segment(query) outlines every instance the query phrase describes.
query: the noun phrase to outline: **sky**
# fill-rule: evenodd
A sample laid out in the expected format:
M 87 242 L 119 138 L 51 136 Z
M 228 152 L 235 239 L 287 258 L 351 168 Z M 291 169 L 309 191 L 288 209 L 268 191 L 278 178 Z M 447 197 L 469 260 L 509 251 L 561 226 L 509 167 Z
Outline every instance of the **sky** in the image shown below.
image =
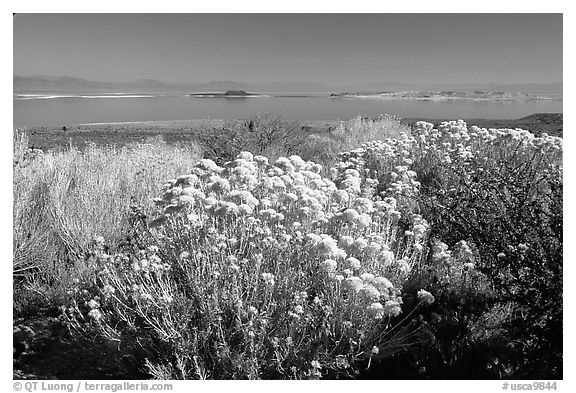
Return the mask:
M 241 82 L 314 82 L 337 86 L 375 82 L 402 82 L 419 84 L 474 83 L 547 83 L 562 82 L 562 14 L 17 14 L 13 21 L 14 52 L 13 57 L 14 75 L 24 76 L 41 75 L 80 77 L 88 80 L 124 82 L 145 79 L 184 83 L 229 80 Z

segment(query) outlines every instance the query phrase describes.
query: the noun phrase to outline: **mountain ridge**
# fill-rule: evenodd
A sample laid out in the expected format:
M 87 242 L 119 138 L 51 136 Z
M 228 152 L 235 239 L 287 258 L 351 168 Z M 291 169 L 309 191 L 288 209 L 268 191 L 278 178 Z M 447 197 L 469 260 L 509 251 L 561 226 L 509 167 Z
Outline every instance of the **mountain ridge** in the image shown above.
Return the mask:
M 183 83 L 165 82 L 152 79 L 142 79 L 126 82 L 116 82 L 94 81 L 68 76 L 23 76 L 13 75 L 13 88 L 14 94 L 35 92 L 100 93 L 123 92 L 173 92 L 186 93 L 235 90 L 242 90 L 250 92 L 371 92 L 423 90 L 451 90 L 455 91 L 472 90 L 504 91 L 523 92 L 528 91 L 551 92 L 563 92 L 563 82 L 549 83 L 505 84 L 487 83 L 427 84 L 416 84 L 401 82 L 374 82 L 341 86 L 334 86 L 312 82 L 238 82 L 229 80 L 200 83 L 187 82 Z

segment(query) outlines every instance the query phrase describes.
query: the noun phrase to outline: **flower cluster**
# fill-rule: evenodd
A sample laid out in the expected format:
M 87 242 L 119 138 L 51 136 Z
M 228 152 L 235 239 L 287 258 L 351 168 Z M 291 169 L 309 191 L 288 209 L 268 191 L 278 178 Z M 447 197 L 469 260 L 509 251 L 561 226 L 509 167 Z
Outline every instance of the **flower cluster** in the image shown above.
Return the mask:
M 419 188 L 420 184 L 415 178 L 415 173 L 431 172 L 436 167 L 449 165 L 455 168 L 467 168 L 467 176 L 481 175 L 483 162 L 500 163 L 505 162 L 514 156 L 514 160 L 529 162 L 531 157 L 537 152 L 545 155 L 548 162 L 559 162 L 562 154 L 562 138 L 550 136 L 544 133 L 537 137 L 528 131 L 519 129 L 487 129 L 474 126 L 468 127 L 464 120 L 442 122 L 436 129 L 433 124 L 421 121 L 416 123 L 411 136 L 405 135 L 398 139 L 368 142 L 357 149 L 341 153 L 342 162 L 338 168 L 342 172 L 351 168 L 355 169 L 361 176 L 360 182 L 365 182 L 368 178 L 380 182 L 379 191 L 384 191 L 394 196 L 407 195 Z
M 100 302 L 89 314 L 106 333 L 121 335 L 116 326 L 129 326 L 133 323 L 128 316 L 134 314 L 162 340 L 192 339 L 190 327 L 176 317 L 176 310 L 193 300 L 204 316 L 232 336 L 223 339 L 229 343 L 238 328 L 249 345 L 259 345 L 264 353 L 271 347 L 282 362 L 292 358 L 293 343 L 335 342 L 335 334 L 344 334 L 349 343 L 349 352 L 338 357 L 338 364 L 353 364 L 352 352 L 371 354 L 374 346 L 386 347 L 381 334 L 402 312 L 402 287 L 412 269 L 420 263 L 426 253 L 424 249 L 429 225 L 420 215 L 404 212 L 408 227 L 399 230 L 399 220 L 403 216 L 393 195 L 377 195 L 378 181 L 364 176 L 345 161 L 328 171 L 332 177 L 325 177 L 322 166 L 296 156 L 282 157 L 271 163 L 264 157 L 242 152 L 236 159 L 221 166 L 208 159 L 200 160 L 190 173 L 164 183 L 162 195 L 154 200 L 158 211 L 147 227 L 148 244 L 138 251 L 105 255 L 101 238 L 96 244 L 95 262 L 100 272 L 98 277 Z M 326 356 L 335 349 L 326 347 L 322 359 L 309 359 L 309 376 L 322 374 L 323 368 L 313 366 L 336 361 Z M 396 168 L 398 179 L 392 187 L 414 182 L 414 174 L 406 168 Z M 320 331 L 315 330 L 319 320 L 324 320 L 329 329 Z
M 362 181 L 359 172 L 353 168 L 343 170 L 337 183 L 320 175 L 322 168 L 318 164 L 303 161 L 300 157 L 280 158 L 270 165 L 267 159 L 244 152 L 233 161 L 220 167 L 210 160 L 201 160 L 192 174 L 173 179 L 166 184 L 163 197 L 156 200 L 162 214 L 149 224 L 157 232 L 162 242 L 178 243 L 177 248 L 183 245 L 177 240 L 184 234 L 198 233 L 191 238 L 199 247 L 178 249 L 179 255 L 183 252 L 198 258 L 198 249 L 206 249 L 212 252 L 203 252 L 201 257 L 220 260 L 227 256 L 242 260 L 261 254 L 268 256 L 279 249 L 295 248 L 307 253 L 307 258 L 317 260 L 317 267 L 332 278 L 339 274 L 345 275 L 347 270 L 361 272 L 377 269 L 382 274 L 392 274 L 406 266 L 398 263 L 389 246 L 394 242 L 396 225 L 401 215 L 394 197 L 373 198 L 373 194 L 378 182 L 373 180 Z M 418 260 L 427 228 L 426 221 L 415 215 L 412 221 L 412 237 L 407 238 L 402 260 L 413 262 Z M 399 167 L 399 173 L 412 180 L 415 174 Z M 277 264 L 268 268 L 267 274 L 282 267 Z M 233 245 L 227 244 L 226 239 L 234 239 Z M 223 241 L 216 241 L 220 235 Z

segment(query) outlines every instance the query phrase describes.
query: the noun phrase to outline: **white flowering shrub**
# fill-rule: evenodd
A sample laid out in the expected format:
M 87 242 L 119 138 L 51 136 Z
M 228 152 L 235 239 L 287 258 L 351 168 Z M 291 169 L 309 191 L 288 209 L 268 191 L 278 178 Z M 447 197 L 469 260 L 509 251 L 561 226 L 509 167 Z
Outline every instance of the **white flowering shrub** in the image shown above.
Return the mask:
M 399 210 L 411 212 L 419 211 L 415 203 L 418 198 L 420 183 L 417 179 L 417 173 L 410 169 L 412 162 L 412 146 L 414 139 L 403 133 L 401 138 L 382 141 L 374 141 L 365 143 L 360 148 L 340 153 L 341 160 L 333 170 L 335 174 L 336 179 L 348 187 L 361 188 L 364 184 L 371 189 L 372 193 L 385 197 L 393 197 L 400 206 Z M 352 185 L 349 180 L 351 171 L 360 174 Z
M 543 378 L 560 377 L 562 372 L 562 342 L 556 339 L 562 335 L 563 195 L 563 139 L 542 134 L 538 137 L 525 130 L 489 130 L 471 127 L 460 121 L 443 123 L 437 130 L 422 123 L 414 130 L 419 143 L 415 150 L 415 172 L 422 173 L 424 167 L 431 168 L 427 176 L 422 178 L 422 194 L 426 215 L 438 229 L 437 233 L 446 241 L 454 242 L 459 238 L 467 238 L 477 245 L 481 259 L 478 267 L 492 282 L 502 303 L 511 303 L 515 309 L 513 316 L 503 325 L 509 342 L 518 343 L 493 355 L 503 365 L 493 375 L 500 377 L 527 375 L 538 375 Z M 436 156 L 453 163 L 442 168 Z
M 492 355 L 500 360 L 501 368 L 492 367 L 490 377 L 509 377 L 519 369 L 534 367 L 536 372 L 546 363 L 551 373 L 561 372 L 562 345 L 554 338 L 561 336 L 562 306 L 562 244 L 563 140 L 546 134 L 538 136 L 521 129 L 482 129 L 459 121 L 442 122 L 436 129 L 431 123 L 418 122 L 410 135 L 404 135 L 399 139 L 370 142 L 357 149 L 342 154 L 342 171 L 356 170 L 361 176 L 360 183 L 376 182 L 378 194 L 395 197 L 400 210 L 417 211 L 427 218 L 433 234 L 452 244 L 464 238 L 477 247 L 479 255 L 477 268 L 488 277 L 499 298 L 512 304 L 518 318 L 511 318 L 500 328 L 510 334 L 506 340 L 517 342 L 514 349 Z M 454 276 L 452 281 L 459 282 L 461 278 Z M 478 309 L 489 307 L 485 304 Z
M 402 286 L 412 271 L 425 258 L 428 223 L 418 214 L 409 214 L 410 230 L 399 232 L 398 221 L 401 216 L 395 197 L 374 197 L 375 182 L 361 182 L 358 171 L 349 170 L 337 175 L 338 184 L 321 175 L 321 166 L 294 156 L 269 163 L 266 158 L 243 151 L 235 160 L 220 167 L 210 160 L 201 160 L 190 174 L 170 180 L 164 187 L 164 194 L 155 200 L 159 211 L 142 235 L 147 248 L 106 255 L 99 243 L 91 261 L 99 272 L 93 288 L 84 292 L 64 314 L 72 327 L 84 331 L 83 322 L 91 322 L 98 332 L 125 347 L 139 343 L 148 361 L 149 371 L 159 378 L 313 378 L 355 373 L 359 363 L 375 356 L 387 356 L 407 345 L 402 328 L 395 329 L 401 316 L 412 312 L 402 308 Z M 433 303 L 434 296 L 423 289 L 417 294 L 423 305 Z
M 354 375 L 360 369 L 374 364 L 388 364 L 378 376 L 397 375 L 389 363 L 379 363 L 392 356 L 393 362 L 405 368 L 430 369 L 431 375 L 470 375 L 470 364 L 475 364 L 473 376 L 510 378 L 540 359 L 551 371 L 558 368 L 558 339 L 562 310 L 562 140 L 545 135 L 538 137 L 524 130 L 486 130 L 468 126 L 463 122 L 444 122 L 436 129 L 431 124 L 418 122 L 411 135 L 369 143 L 340 155 L 341 160 L 328 170 L 299 156 L 281 157 L 273 162 L 244 151 L 233 160 L 220 166 L 207 158 L 199 162 L 189 174 L 168 181 L 154 202 L 156 209 L 145 225 L 136 229 L 136 244 L 108 255 L 100 238 L 88 263 L 99 273 L 88 282 L 78 283 L 72 304 L 65 308 L 63 317 L 71 328 L 88 336 L 96 333 L 145 366 L 149 374 L 157 378 L 333 378 Z M 406 360 L 401 350 L 421 341 L 418 360 Z

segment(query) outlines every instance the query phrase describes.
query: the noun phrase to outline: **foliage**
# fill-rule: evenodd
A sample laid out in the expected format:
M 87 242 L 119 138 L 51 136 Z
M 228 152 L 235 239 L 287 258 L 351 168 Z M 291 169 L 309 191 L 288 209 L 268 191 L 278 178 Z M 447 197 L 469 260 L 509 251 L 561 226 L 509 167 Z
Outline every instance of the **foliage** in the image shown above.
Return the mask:
M 81 332 L 91 327 L 111 340 L 117 340 L 126 348 L 142 348 L 146 353 L 149 372 L 157 378 L 295 378 L 344 377 L 354 375 L 361 360 L 390 356 L 410 343 L 410 323 L 399 329 L 397 317 L 402 313 L 402 286 L 412 269 L 419 264 L 425 254 L 427 223 L 419 214 L 410 216 L 411 236 L 397 236 L 399 213 L 394 197 L 372 200 L 375 182 L 360 187 L 358 172 L 352 169 L 336 171 L 335 182 L 320 175 L 321 165 L 303 161 L 300 157 L 280 158 L 272 164 L 264 157 L 245 152 L 222 167 L 207 159 L 201 160 L 191 174 L 168 181 L 163 197 L 155 199 L 159 208 L 158 215 L 142 232 L 140 246 L 115 255 L 104 254 L 102 248 L 96 250 L 92 260 L 98 272 L 88 293 L 79 291 L 80 296 L 65 314 L 71 326 Z M 413 308 L 435 301 L 430 293 L 422 290 L 418 292 L 420 301 Z
M 355 118 L 326 133 L 312 132 L 296 123 L 261 114 L 249 122 L 235 121 L 197 137 L 206 158 L 197 162 L 200 154 L 196 147 L 170 146 L 158 140 L 121 149 L 88 147 L 87 151 L 43 152 L 28 150 L 26 133 L 14 134 L 14 273 L 25 281 L 15 281 L 16 314 L 32 313 L 38 304 L 65 304 L 61 319 L 90 352 L 115 347 L 114 369 L 130 369 L 135 364 L 151 377 L 167 379 L 194 378 L 337 378 L 360 377 L 391 378 L 562 378 L 562 139 L 518 130 L 469 128 L 464 122 L 416 123 L 411 133 L 396 118 Z M 25 348 L 31 339 L 20 335 L 25 322 L 18 322 L 18 341 Z
M 512 343 L 497 356 L 500 360 L 513 358 L 502 376 L 561 376 L 562 351 L 561 340 L 562 300 L 562 139 L 545 135 L 538 137 L 524 130 L 488 130 L 475 127 L 468 128 L 463 121 L 442 123 L 436 130 L 430 123 L 418 122 L 412 136 L 397 140 L 368 143 L 360 149 L 345 153 L 343 157 L 368 178 L 380 180 L 380 184 L 387 184 L 387 179 L 400 178 L 409 170 L 397 164 L 404 163 L 415 171 L 420 188 L 419 203 L 415 208 L 429 220 L 432 226 L 432 233 L 452 243 L 464 238 L 477 246 L 479 255 L 478 270 L 488 277 L 496 292 L 499 307 L 511 307 L 513 315 L 502 322 Z
M 167 177 L 191 169 L 193 160 L 199 157 L 198 149 L 193 146 L 178 148 L 167 145 L 159 139 L 118 149 L 111 147 L 103 148 L 92 146 L 83 151 L 72 148 L 66 151 L 38 153 L 27 148 L 26 133 L 16 132 L 13 195 L 13 220 L 14 274 L 22 277 L 32 290 L 44 292 L 43 296 L 59 302 L 63 298 L 53 292 L 66 292 L 69 281 L 83 269 L 82 262 L 94 236 L 102 234 L 110 245 L 116 245 L 127 235 L 131 217 L 129 208 L 131 204 L 142 204 L 146 213 L 152 210 L 151 198 L 158 192 L 158 184 Z M 15 307 L 27 307 L 16 300 Z
M 341 121 L 333 131 L 326 133 L 315 133 L 308 136 L 305 145 L 302 146 L 295 152 L 304 158 L 318 161 L 327 167 L 334 165 L 339 161 L 339 153 L 357 148 L 363 144 L 370 141 L 382 140 L 390 138 L 399 138 L 404 134 L 410 134 L 410 128 L 395 117 L 387 115 L 383 115 L 373 119 L 360 116 L 345 122 Z
M 299 122 L 284 120 L 279 117 L 268 114 L 259 114 L 247 121 L 233 120 L 225 122 L 221 128 L 213 128 L 205 127 L 197 133 L 195 138 L 202 147 L 204 152 L 204 158 L 211 159 L 220 164 L 233 160 L 241 151 L 249 151 L 257 155 L 263 155 L 272 160 L 285 156 L 298 155 L 306 160 L 312 160 L 326 167 L 330 167 L 338 161 L 338 154 L 343 151 L 358 147 L 367 141 L 401 137 L 401 133 L 409 133 L 411 129 L 406 125 L 402 124 L 398 118 L 386 115 L 371 119 L 359 116 L 349 121 L 341 121 L 334 130 L 326 131 L 315 130 L 311 127 L 304 126 Z
M 248 120 L 227 120 L 221 128 L 215 128 L 205 127 L 197 133 L 195 138 L 203 149 L 205 158 L 214 160 L 218 165 L 234 159 L 241 151 L 250 151 L 256 154 L 266 154 L 270 156 L 272 152 L 275 156 L 296 154 L 296 150 L 304 143 L 308 133 L 299 122 L 284 120 L 279 117 L 268 114 L 259 114 Z

